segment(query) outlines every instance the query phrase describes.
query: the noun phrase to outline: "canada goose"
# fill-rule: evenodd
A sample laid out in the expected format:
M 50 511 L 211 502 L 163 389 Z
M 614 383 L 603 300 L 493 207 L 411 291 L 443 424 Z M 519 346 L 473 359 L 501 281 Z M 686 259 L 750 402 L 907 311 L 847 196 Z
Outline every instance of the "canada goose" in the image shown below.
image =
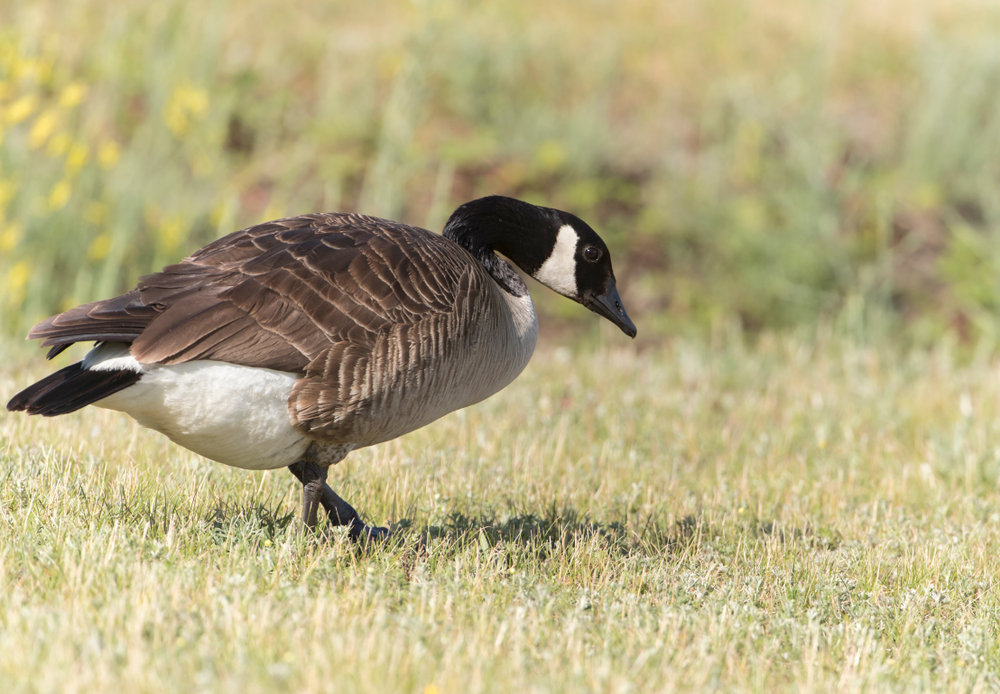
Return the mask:
M 499 252 L 541 283 L 610 320 L 629 336 L 637 334 L 617 292 L 608 248 L 591 227 L 572 214 L 495 195 L 464 204 L 451 215 L 441 235 L 400 223 L 358 214 L 310 214 L 256 225 L 223 237 L 161 272 L 140 278 L 136 288 L 120 296 L 79 306 L 33 326 L 28 339 L 43 339 L 50 359 L 75 342 L 97 342 L 81 361 L 57 371 L 12 397 L 6 408 L 52 417 L 90 405 L 122 411 L 194 452 L 227 465 L 250 469 L 288 468 L 303 484 L 302 519 L 314 529 L 320 504 L 335 525 L 346 525 L 353 539 L 385 536 L 387 530 L 365 526 L 357 512 L 325 483 L 328 469 L 352 450 L 390 440 L 491 395 L 509 384 L 526 366 L 536 343 L 537 319 L 525 282 Z

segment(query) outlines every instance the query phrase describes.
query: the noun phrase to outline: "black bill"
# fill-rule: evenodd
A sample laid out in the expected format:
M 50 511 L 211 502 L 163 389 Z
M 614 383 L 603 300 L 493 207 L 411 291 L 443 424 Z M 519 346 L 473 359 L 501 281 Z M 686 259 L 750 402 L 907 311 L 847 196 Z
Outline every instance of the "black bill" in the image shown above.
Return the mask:
M 602 295 L 592 297 L 589 301 L 584 302 L 585 307 L 606 318 L 616 325 L 627 335 L 634 338 L 637 333 L 636 327 L 627 314 L 613 280 L 607 291 Z

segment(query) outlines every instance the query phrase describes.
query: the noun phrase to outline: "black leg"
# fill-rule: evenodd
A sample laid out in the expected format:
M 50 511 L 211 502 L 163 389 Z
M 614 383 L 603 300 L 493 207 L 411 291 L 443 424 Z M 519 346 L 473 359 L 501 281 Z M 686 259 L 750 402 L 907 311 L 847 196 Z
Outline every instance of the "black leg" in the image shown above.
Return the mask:
M 312 464 L 308 469 L 304 471 L 303 484 L 302 507 L 302 521 L 311 532 L 315 530 L 317 522 L 318 509 L 321 502 L 322 489 L 326 485 L 327 469 Z
M 316 527 L 318 507 L 322 505 L 333 525 L 347 526 L 349 534 L 355 541 L 366 540 L 382 540 L 390 534 L 386 528 L 368 526 L 362 520 L 357 512 L 351 505 L 336 494 L 326 483 L 328 468 L 311 462 L 300 461 L 289 466 L 289 470 L 303 485 L 303 495 L 302 518 L 304 524 L 311 532 Z

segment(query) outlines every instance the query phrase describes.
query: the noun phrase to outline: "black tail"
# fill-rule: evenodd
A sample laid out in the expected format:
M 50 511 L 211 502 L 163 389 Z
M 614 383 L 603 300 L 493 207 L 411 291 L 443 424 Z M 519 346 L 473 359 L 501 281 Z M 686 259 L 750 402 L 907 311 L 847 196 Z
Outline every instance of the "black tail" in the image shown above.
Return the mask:
M 72 412 L 132 385 L 139 380 L 142 374 L 128 370 L 100 371 L 83 369 L 81 361 L 62 369 L 23 390 L 12 398 L 6 406 L 9 411 L 25 411 L 29 414 L 40 414 L 44 416 L 54 416 Z

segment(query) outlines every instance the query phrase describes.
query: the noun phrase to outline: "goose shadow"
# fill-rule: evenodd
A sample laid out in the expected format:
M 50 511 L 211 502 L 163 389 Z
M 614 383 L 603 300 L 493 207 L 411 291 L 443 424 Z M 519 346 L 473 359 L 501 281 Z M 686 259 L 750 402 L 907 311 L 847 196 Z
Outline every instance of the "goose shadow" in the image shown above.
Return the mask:
M 402 518 L 391 524 L 392 536 L 401 542 L 426 547 L 432 544 L 459 547 L 475 545 L 484 550 L 500 548 L 519 548 L 543 557 L 556 552 L 572 551 L 578 548 L 599 549 L 612 556 L 668 552 L 686 540 L 672 526 L 668 527 L 661 518 L 638 519 L 626 516 L 599 521 L 572 507 L 534 511 L 521 510 L 511 514 L 485 512 L 481 513 L 450 512 L 442 522 L 428 523 L 410 518 Z
M 400 519 L 391 525 L 392 536 L 404 541 L 409 538 L 422 547 L 434 541 L 460 546 L 476 543 L 484 550 L 503 546 L 533 549 L 542 554 L 580 547 L 600 549 L 612 556 L 641 555 L 648 556 L 683 553 L 707 543 L 716 543 L 721 537 L 737 535 L 782 543 L 801 543 L 814 550 L 834 550 L 843 540 L 837 532 L 810 526 L 791 526 L 774 521 L 751 518 L 727 528 L 712 523 L 701 516 L 689 515 L 677 518 L 664 510 L 644 516 L 628 515 L 606 521 L 595 521 L 587 514 L 572 508 L 534 512 L 522 512 L 509 515 L 450 513 L 442 523 L 421 525 L 409 518 Z
M 375 545 L 426 549 L 433 544 L 458 548 L 476 545 L 482 550 L 521 548 L 542 557 L 579 548 L 598 549 L 612 556 L 642 555 L 647 556 L 682 553 L 727 536 L 737 535 L 786 543 L 803 543 L 815 550 L 832 550 L 841 545 L 843 539 L 838 532 L 807 525 L 800 527 L 754 517 L 724 528 L 700 515 L 673 516 L 665 509 L 644 516 L 628 514 L 602 521 L 594 520 L 589 514 L 571 507 L 550 508 L 537 511 L 521 510 L 506 514 L 502 511 L 473 513 L 454 511 L 435 524 L 411 515 L 389 522 L 389 541 Z M 273 539 L 298 527 L 298 514 L 281 510 L 280 504 L 255 503 L 251 504 L 225 503 L 216 505 L 203 517 L 212 534 L 222 537 L 237 531 Z M 329 540 L 346 530 L 323 523 L 317 536 Z M 159 523 L 167 526 L 165 513 Z M 372 550 L 363 543 L 358 549 Z
M 595 521 L 587 514 L 572 508 L 522 511 L 511 514 L 502 511 L 474 513 L 454 511 L 445 516 L 443 521 L 432 523 L 416 515 L 403 517 L 388 523 L 390 534 L 386 547 L 408 546 L 416 549 L 443 544 L 457 548 L 478 544 L 483 549 L 503 546 L 524 548 L 546 555 L 555 549 L 582 546 L 600 547 L 613 554 L 622 555 L 653 546 L 666 549 L 677 540 L 676 533 L 665 532 L 650 520 L 643 527 L 626 517 L 604 521 Z M 271 538 L 297 529 L 297 513 L 283 511 L 275 504 L 230 502 L 215 504 L 203 514 L 203 520 L 210 533 L 221 538 L 235 532 Z M 330 524 L 323 518 L 318 528 L 318 537 L 329 540 L 346 531 Z

